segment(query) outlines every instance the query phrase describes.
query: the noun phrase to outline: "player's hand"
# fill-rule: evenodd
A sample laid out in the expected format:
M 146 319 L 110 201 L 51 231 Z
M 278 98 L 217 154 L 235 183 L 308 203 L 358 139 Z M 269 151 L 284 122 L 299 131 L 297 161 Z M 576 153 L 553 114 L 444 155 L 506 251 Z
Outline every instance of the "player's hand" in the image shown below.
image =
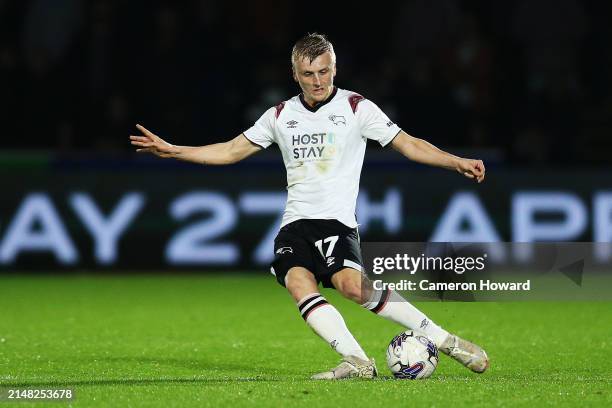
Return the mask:
M 480 184 L 484 180 L 485 176 L 485 169 L 484 164 L 482 160 L 460 159 L 457 166 L 457 171 L 461 174 L 468 178 L 473 179 Z
M 173 157 L 181 151 L 178 147 L 168 143 L 158 136 L 137 123 L 136 127 L 143 135 L 130 135 L 131 144 L 138 147 L 136 151 L 140 153 L 150 153 L 163 158 Z

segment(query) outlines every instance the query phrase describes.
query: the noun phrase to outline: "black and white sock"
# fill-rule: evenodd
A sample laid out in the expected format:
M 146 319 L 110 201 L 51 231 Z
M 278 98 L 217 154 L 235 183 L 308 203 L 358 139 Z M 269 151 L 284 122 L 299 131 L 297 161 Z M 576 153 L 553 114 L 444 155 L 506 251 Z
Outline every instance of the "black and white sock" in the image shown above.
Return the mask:
M 410 329 L 422 332 L 434 342 L 439 347 L 450 334 L 432 321 L 423 313 L 406 300 L 396 292 L 385 289 L 383 290 L 374 290 L 370 300 L 361 306 L 385 318 Z
M 297 305 L 303 318 L 309 326 L 337 352 L 344 357 L 354 356 L 364 360 L 368 360 L 367 356 L 348 329 L 341 315 L 334 306 L 328 303 L 326 299 L 318 293 L 313 293 L 300 300 Z

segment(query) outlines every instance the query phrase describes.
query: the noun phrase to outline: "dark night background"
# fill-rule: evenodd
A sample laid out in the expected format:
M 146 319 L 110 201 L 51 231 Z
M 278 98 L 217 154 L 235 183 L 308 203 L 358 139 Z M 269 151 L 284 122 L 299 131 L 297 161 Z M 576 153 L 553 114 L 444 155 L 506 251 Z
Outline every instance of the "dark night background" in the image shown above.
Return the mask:
M 0 115 L 3 149 L 46 149 L 62 154 L 84 151 L 118 154 L 132 152 L 127 139 L 137 121 L 174 143 L 198 145 L 227 140 L 249 127 L 269 107 L 299 92 L 290 75 L 290 50 L 296 39 L 308 32 L 325 32 L 336 47 L 338 69 L 337 86 L 359 92 L 376 103 L 407 132 L 454 151 L 473 151 L 509 164 L 602 164 L 608 161 L 612 123 L 612 25 L 605 2 L 582 2 L 571 0 L 531 0 L 508 2 L 425 0 L 385 2 L 376 7 L 267 1 L 243 3 L 202 1 L 172 1 L 53 0 L 0 1 Z

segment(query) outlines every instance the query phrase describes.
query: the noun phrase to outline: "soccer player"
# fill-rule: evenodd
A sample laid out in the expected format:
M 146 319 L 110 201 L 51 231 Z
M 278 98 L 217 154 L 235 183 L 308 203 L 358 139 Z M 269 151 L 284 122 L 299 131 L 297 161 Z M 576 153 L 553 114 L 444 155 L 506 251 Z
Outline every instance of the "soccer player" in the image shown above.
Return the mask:
M 253 126 L 230 141 L 198 147 L 177 146 L 168 143 L 142 126 L 136 125 L 142 134 L 129 136 L 139 152 L 148 152 L 163 158 L 172 158 L 207 165 L 225 165 L 238 162 L 277 142 L 286 167 L 288 197 L 281 228 L 274 242 L 275 257 L 271 269 L 278 282 L 289 291 L 306 323 L 342 357 L 343 361 L 333 369 L 314 375 L 312 379 L 372 378 L 377 375 L 376 367 L 350 332 L 338 310 L 319 293 L 318 285 L 336 289 L 344 296 L 376 314 L 403 326 L 423 333 L 433 341 L 441 351 L 475 372 L 484 372 L 489 364 L 487 355 L 480 347 L 447 332 L 394 291 L 373 289 L 371 282 L 364 278 L 355 211 L 359 180 L 368 138 L 385 146 L 390 145 L 410 160 L 455 171 L 480 183 L 486 177 L 483 161 L 462 158 L 446 153 L 423 140 L 408 135 L 389 119 L 373 102 L 356 93 L 335 87 L 336 59 L 333 46 L 324 35 L 308 34 L 294 45 L 291 57 L 293 78 L 300 86 L 302 93 L 267 110 Z

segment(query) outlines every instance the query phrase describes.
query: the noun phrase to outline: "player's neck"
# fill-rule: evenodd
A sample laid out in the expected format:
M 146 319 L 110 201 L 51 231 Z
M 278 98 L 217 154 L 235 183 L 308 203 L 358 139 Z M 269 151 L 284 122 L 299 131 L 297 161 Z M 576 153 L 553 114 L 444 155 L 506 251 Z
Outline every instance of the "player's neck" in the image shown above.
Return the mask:
M 299 96 L 299 97 L 305 107 L 310 110 L 315 110 L 329 102 L 335 95 L 337 93 L 337 89 L 334 85 L 330 91 L 328 95 L 321 101 L 310 100 L 310 99 L 305 97 L 303 92 Z

